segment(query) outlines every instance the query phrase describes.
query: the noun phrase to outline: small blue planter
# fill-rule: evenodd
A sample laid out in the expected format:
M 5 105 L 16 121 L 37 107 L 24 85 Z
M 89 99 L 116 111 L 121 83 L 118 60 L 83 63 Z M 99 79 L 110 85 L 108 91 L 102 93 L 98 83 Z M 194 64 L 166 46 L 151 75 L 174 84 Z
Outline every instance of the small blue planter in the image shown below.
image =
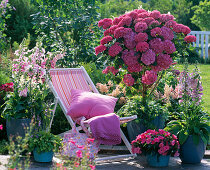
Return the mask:
M 158 154 L 154 153 L 156 154 L 150 154 L 146 155 L 147 163 L 150 165 L 148 166 L 157 167 L 164 167 L 168 166 L 169 161 L 170 157 L 170 155 L 163 156 L 163 155 L 158 156 Z
M 35 161 L 40 162 L 51 162 L 53 157 L 53 153 L 54 155 L 53 151 L 48 152 L 44 152 L 38 153 L 37 154 L 36 147 L 33 152 L 33 154 Z

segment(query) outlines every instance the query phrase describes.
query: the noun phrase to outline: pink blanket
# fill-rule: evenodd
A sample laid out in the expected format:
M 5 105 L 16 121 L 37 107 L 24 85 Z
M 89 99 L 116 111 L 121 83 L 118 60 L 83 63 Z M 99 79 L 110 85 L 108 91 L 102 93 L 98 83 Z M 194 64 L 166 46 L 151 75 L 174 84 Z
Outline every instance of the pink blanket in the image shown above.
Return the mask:
M 121 143 L 120 126 L 120 122 L 119 118 L 116 114 L 112 113 L 108 114 L 100 116 L 96 116 L 90 119 L 85 121 L 86 122 L 90 125 L 91 133 L 92 131 L 92 135 L 97 141 L 98 139 L 99 144 L 112 145 L 119 144 Z

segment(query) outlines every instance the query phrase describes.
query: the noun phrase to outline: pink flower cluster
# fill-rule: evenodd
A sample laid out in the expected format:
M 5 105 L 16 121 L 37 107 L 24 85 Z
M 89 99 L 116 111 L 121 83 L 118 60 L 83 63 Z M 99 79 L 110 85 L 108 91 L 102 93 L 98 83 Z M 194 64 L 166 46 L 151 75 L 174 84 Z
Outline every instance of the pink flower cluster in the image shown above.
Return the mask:
M 13 82 L 9 83 L 3 84 L 0 86 L 0 91 L 2 91 L 9 92 L 9 91 L 13 92 L 13 84 L 14 86 Z
M 96 56 L 100 53 L 111 56 L 111 58 L 104 56 L 105 60 L 110 60 L 111 63 L 115 65 L 122 65 L 122 70 L 127 70 L 128 73 L 125 72 L 124 82 L 126 82 L 126 85 L 132 86 L 140 78 L 136 76 L 133 78 L 136 73 L 143 71 L 144 72 L 138 75 L 142 75 L 141 82 L 147 85 L 151 85 L 156 82 L 158 73 L 163 70 L 168 69 L 173 63 L 172 57 L 174 53 L 177 49 L 174 43 L 177 37 L 188 43 L 196 41 L 196 37 L 191 35 L 185 36 L 191 32 L 189 27 L 178 23 L 174 20 L 174 16 L 169 14 L 162 14 L 156 10 L 150 12 L 143 9 L 137 9 L 132 11 L 118 17 L 114 18 L 114 20 L 107 18 L 103 19 L 98 22 L 98 27 L 103 27 L 104 31 L 104 36 L 101 40 L 101 45 L 97 46 L 95 49 Z M 122 59 L 125 64 L 122 64 Z M 107 70 L 102 72 L 107 73 Z M 117 70 L 119 68 L 114 68 Z M 126 76 L 129 75 L 129 78 Z
M 102 72 L 102 73 L 107 74 L 110 72 L 114 75 L 119 71 L 112 66 L 107 66 Z
M 179 150 L 180 146 L 176 136 L 168 132 L 161 129 L 157 130 L 159 131 L 153 130 L 148 130 L 145 132 L 137 136 L 137 138 L 131 142 L 132 146 L 132 152 L 135 153 L 142 154 L 140 153 L 148 154 L 151 152 L 155 152 L 159 154 L 160 155 L 166 155 L 179 156 Z M 152 147 L 152 151 L 151 149 Z
M 0 124 L 0 130 L 3 130 L 3 126 L 4 125 Z

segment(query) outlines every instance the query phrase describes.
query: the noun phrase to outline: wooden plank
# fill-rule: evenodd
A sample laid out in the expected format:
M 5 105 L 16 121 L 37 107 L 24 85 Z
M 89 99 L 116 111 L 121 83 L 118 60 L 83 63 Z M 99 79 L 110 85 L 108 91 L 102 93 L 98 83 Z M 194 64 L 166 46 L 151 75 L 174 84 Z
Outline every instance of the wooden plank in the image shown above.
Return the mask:
M 208 58 L 208 41 L 209 35 L 206 35 L 205 38 L 205 60 L 209 59 Z
M 203 56 L 204 52 L 204 34 L 201 34 L 201 56 L 202 60 L 203 58 L 204 54 Z M 207 34 L 206 36 L 208 36 Z

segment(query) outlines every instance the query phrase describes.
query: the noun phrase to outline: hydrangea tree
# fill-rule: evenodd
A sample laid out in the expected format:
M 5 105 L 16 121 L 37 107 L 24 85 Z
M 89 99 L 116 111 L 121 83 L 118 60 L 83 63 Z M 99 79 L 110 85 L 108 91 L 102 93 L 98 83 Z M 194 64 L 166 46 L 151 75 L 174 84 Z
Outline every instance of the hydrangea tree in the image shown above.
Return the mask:
M 103 72 L 104 73 L 112 72 L 116 76 L 120 76 L 124 78 L 122 79 L 126 86 L 130 86 L 137 90 L 138 93 L 142 95 L 144 100 L 148 94 L 151 94 L 157 85 L 163 74 L 171 65 L 175 64 L 174 59 L 177 55 L 179 51 L 183 52 L 187 48 L 188 44 L 196 41 L 196 36 L 188 35 L 191 31 L 189 27 L 177 23 L 173 15 L 167 14 L 162 14 L 156 10 L 150 12 L 143 9 L 137 9 L 113 19 L 107 18 L 103 19 L 98 22 L 98 26 L 104 28 L 104 36 L 100 42 L 102 44 L 95 48 L 95 52 L 98 57 L 108 65 Z M 147 93 L 149 89 L 151 93 Z

